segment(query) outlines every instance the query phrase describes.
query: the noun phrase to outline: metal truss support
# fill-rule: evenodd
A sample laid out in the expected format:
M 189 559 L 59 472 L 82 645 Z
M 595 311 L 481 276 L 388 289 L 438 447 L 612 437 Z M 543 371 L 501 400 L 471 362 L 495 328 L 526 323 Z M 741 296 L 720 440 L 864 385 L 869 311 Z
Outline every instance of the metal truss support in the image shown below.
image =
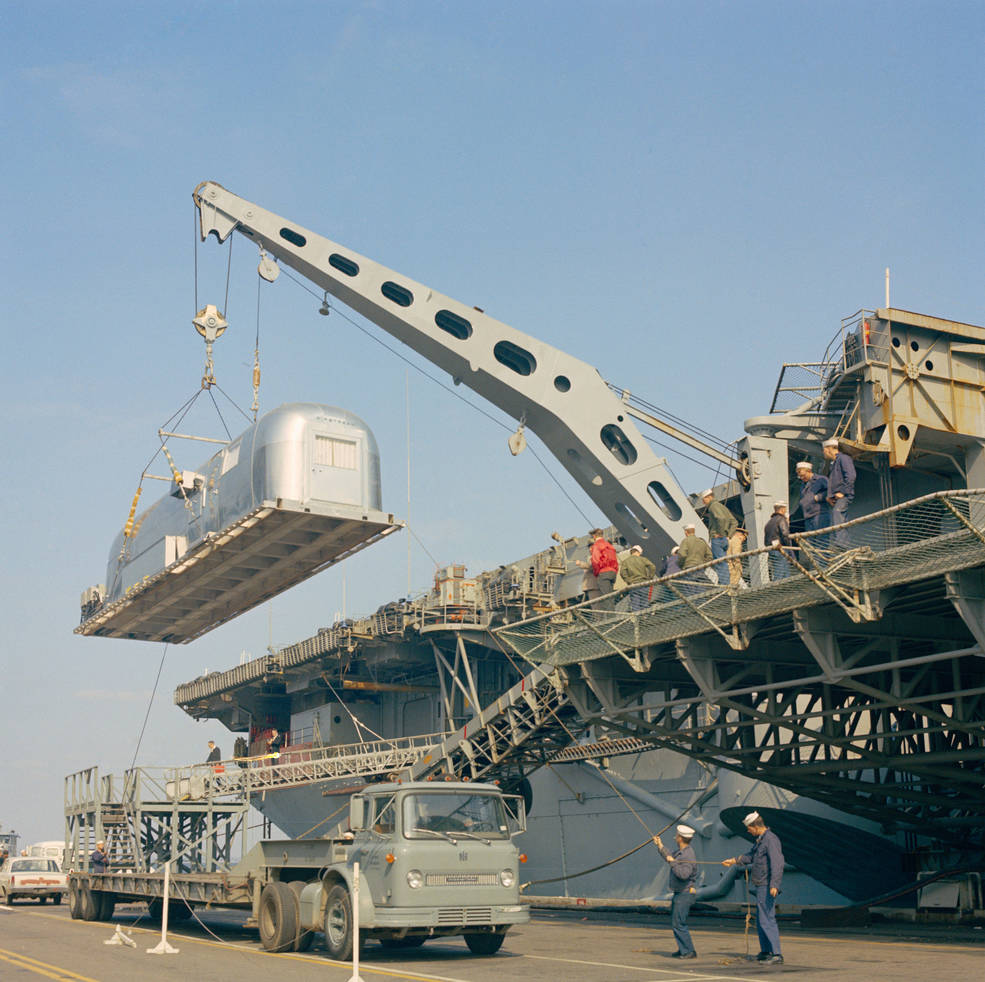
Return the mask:
M 685 668 L 698 687 L 703 697 L 710 702 L 715 702 L 720 695 L 720 681 L 717 664 L 711 649 L 710 639 L 705 636 L 693 636 L 688 638 L 678 639 L 675 644 L 677 659 Z
M 985 653 L 985 569 L 962 570 L 945 573 L 946 595 L 981 648 Z

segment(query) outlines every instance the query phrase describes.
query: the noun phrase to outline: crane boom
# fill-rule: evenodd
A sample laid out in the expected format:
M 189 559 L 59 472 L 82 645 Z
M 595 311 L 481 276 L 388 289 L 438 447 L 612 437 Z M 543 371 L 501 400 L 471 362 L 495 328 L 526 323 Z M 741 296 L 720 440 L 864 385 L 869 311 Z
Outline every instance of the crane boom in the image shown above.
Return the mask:
M 689 499 L 672 476 L 664 459 L 656 456 L 630 418 L 626 405 L 612 392 L 594 367 L 485 314 L 231 193 L 216 182 L 202 182 L 192 194 L 199 211 L 202 240 L 213 234 L 222 242 L 237 229 L 264 250 L 402 342 L 537 434 L 579 485 L 630 543 L 638 543 L 656 561 L 682 539 L 685 523 L 701 523 Z

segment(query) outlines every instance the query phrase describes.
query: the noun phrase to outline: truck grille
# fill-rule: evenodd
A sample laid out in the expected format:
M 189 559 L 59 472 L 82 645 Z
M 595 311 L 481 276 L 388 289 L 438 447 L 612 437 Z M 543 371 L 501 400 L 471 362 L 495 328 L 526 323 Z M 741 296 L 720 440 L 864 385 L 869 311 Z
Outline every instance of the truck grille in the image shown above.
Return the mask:
M 499 884 L 497 873 L 451 872 L 449 873 L 428 873 L 425 877 L 425 886 L 495 886 Z
M 483 908 L 474 907 L 470 908 L 438 908 L 438 925 L 459 925 L 492 924 L 492 908 Z

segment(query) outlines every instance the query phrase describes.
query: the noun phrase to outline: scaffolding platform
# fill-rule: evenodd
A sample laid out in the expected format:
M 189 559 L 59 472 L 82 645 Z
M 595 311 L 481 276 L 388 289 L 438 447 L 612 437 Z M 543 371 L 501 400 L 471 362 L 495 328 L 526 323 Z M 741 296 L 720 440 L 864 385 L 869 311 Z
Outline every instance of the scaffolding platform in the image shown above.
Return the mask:
M 100 606 L 75 629 L 75 634 L 174 643 L 189 642 L 403 527 L 391 514 L 344 505 L 327 505 L 310 501 L 303 505 L 279 499 L 263 503 L 221 531 L 208 534 L 171 564 L 129 588 L 122 598 Z

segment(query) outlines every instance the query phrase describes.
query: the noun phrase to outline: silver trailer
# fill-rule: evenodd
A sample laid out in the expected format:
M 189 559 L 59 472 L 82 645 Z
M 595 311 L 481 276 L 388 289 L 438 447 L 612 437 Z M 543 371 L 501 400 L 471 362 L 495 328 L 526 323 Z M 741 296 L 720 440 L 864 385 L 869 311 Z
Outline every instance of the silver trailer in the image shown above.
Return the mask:
M 169 492 L 127 524 L 112 543 L 104 583 L 88 589 L 82 594 L 82 622 L 75 633 L 185 643 L 401 527 L 381 509 L 380 457 L 375 439 L 367 424 L 347 410 L 313 403 L 291 403 L 272 410 L 193 471 L 175 468 Z

